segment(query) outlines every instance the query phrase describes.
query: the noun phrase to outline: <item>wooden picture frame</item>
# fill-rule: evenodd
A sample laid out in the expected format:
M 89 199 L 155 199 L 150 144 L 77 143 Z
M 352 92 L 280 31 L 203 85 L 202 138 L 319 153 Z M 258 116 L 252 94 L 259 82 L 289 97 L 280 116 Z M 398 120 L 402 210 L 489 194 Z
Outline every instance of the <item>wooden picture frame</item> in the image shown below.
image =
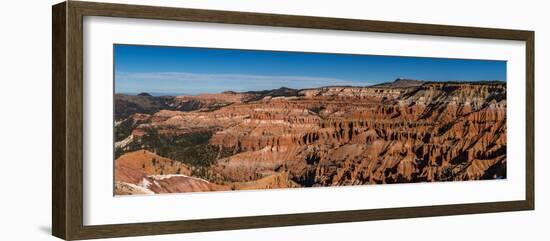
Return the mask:
M 534 210 L 534 32 L 530 31 L 422 24 L 316 17 L 220 11 L 86 2 L 68 1 L 53 6 L 52 24 L 53 28 L 52 55 L 53 106 L 52 192 L 52 232 L 54 236 L 68 240 L 179 233 L 302 225 L 438 216 L 529 210 Z M 524 41 L 526 45 L 525 57 L 526 63 L 526 154 L 525 158 L 526 172 L 525 200 L 467 204 L 427 206 L 344 211 L 209 219 L 144 223 L 87 226 L 83 224 L 83 64 L 83 16 L 99 16 L 218 23 L 322 29 L 390 33 Z

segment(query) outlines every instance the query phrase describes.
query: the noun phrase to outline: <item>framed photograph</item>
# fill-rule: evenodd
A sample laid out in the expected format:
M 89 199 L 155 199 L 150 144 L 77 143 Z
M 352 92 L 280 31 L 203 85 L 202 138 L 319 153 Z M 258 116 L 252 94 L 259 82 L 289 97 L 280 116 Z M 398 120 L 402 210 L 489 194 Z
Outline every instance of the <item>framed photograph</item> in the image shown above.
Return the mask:
M 534 210 L 534 32 L 530 31 L 238 12 L 68 1 L 53 6 L 53 209 L 53 235 L 68 240 L 330 223 L 527 210 Z

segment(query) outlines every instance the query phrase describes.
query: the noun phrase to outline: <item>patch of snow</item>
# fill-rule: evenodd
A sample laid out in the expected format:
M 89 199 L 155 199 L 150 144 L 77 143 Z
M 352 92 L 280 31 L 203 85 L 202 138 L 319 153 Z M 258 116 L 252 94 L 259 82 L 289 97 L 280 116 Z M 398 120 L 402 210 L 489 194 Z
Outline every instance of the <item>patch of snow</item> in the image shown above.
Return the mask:
M 148 189 L 151 184 L 147 178 L 143 178 L 141 182 L 140 181 L 139 186 L 143 187 L 144 188 Z
M 134 137 L 131 133 L 128 137 L 123 140 L 116 142 L 115 143 L 115 148 L 123 148 L 125 147 L 133 141 Z
M 195 180 L 204 182 L 209 183 L 209 181 L 205 180 L 204 179 L 195 177 L 189 176 L 182 174 L 168 174 L 166 175 L 150 175 L 149 177 L 153 178 L 155 180 L 162 180 L 169 179 L 175 177 L 182 177 L 189 178 Z
M 140 191 L 146 194 L 155 194 L 154 192 L 148 189 L 141 186 L 136 185 L 131 183 L 123 183 L 126 185 L 130 187 Z

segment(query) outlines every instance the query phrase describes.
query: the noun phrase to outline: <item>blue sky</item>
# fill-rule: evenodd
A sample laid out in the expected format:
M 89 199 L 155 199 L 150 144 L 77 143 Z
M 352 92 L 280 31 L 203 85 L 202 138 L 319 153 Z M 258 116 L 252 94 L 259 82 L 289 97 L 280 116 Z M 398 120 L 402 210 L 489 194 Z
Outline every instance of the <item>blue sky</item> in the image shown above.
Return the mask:
M 346 85 L 363 86 L 392 81 L 399 77 L 414 79 L 436 81 L 451 81 L 506 80 L 506 61 L 452 59 L 340 54 L 288 52 L 199 48 L 124 45 L 114 45 L 115 60 L 115 93 L 135 93 L 146 92 L 160 94 L 184 94 L 217 93 L 228 90 L 239 91 L 274 89 L 284 86 L 298 89 L 334 85 Z

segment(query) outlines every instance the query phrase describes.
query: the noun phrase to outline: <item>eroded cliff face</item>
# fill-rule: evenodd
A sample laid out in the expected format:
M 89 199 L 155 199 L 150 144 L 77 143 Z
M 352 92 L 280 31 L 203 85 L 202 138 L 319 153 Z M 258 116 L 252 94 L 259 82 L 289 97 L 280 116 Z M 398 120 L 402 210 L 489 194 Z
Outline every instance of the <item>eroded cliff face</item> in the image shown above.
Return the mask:
M 466 83 L 451 83 L 430 82 L 421 84 L 367 87 L 328 87 L 300 90 L 281 95 L 250 93 L 245 94 L 228 92 L 215 96 L 208 96 L 209 105 L 193 111 L 161 110 L 151 115 L 132 116 L 131 134 L 117 144 L 121 154 L 141 147 L 192 166 L 190 175 L 196 175 L 218 185 L 228 186 L 232 189 L 327 186 L 492 179 L 506 178 L 506 84 L 498 82 Z M 187 156 L 178 155 L 186 146 L 170 150 L 171 143 L 192 143 L 200 153 L 189 151 Z M 196 101 L 189 97 L 178 97 L 178 101 Z M 195 100 L 205 104 L 205 97 Z

